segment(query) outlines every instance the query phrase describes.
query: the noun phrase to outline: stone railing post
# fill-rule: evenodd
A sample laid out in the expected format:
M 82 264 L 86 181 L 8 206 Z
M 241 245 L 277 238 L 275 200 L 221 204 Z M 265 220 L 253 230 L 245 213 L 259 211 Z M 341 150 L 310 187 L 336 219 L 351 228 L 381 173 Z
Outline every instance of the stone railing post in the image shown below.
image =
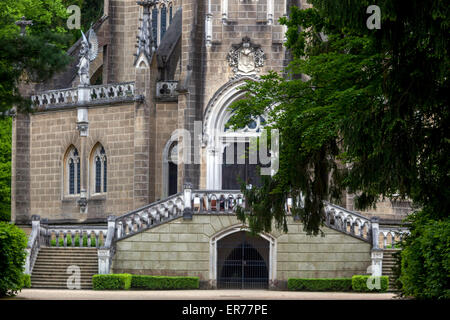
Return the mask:
M 108 226 L 106 239 L 104 242 L 104 246 L 98 249 L 98 274 L 109 274 L 110 272 L 114 250 L 114 240 L 115 234 L 116 216 L 108 216 Z
M 378 217 L 373 217 L 371 220 L 371 229 L 372 243 L 371 258 L 372 262 L 371 269 L 372 276 L 381 276 L 382 274 L 382 269 L 383 251 L 384 250 L 379 247 L 379 221 Z
M 188 183 L 187 182 L 184 186 L 184 202 L 183 219 L 186 220 L 192 220 L 193 211 L 192 208 L 192 184 Z
M 372 249 L 379 249 L 379 221 L 378 217 L 375 217 L 371 218 L 371 225 L 372 233 L 371 231 L 372 241 Z
M 32 215 L 32 229 L 27 245 L 26 251 L 25 274 L 31 274 L 31 273 L 37 253 L 37 249 L 38 251 L 39 249 L 40 242 L 39 244 L 40 236 L 40 216 L 36 215 Z

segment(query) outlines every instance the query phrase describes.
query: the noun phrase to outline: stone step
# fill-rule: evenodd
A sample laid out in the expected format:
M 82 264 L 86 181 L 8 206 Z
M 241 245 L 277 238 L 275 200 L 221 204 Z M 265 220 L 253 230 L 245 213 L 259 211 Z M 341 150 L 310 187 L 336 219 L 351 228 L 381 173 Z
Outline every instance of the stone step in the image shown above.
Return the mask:
M 89 251 L 96 252 L 97 250 L 97 248 L 93 247 L 41 247 L 39 251 L 40 252 L 58 252 L 56 251 L 63 252 L 91 252 Z
M 60 260 L 62 261 L 54 260 L 39 260 L 41 261 L 36 261 L 35 266 L 37 265 L 46 266 L 52 266 L 56 267 L 61 266 L 61 267 L 68 266 L 72 265 L 73 263 L 78 262 L 78 265 L 83 266 L 95 266 L 99 265 L 97 260 L 93 261 L 89 261 L 69 260 Z
M 46 282 L 50 282 L 67 281 L 67 278 L 68 280 L 70 276 L 68 275 L 52 275 L 54 276 L 49 276 L 45 277 L 41 276 L 35 276 L 31 277 L 31 281 Z M 92 276 L 94 275 L 87 276 L 89 275 L 85 275 L 80 277 L 80 281 L 92 281 Z
M 67 277 L 73 274 L 73 273 L 60 272 L 56 272 L 56 273 L 49 270 L 39 270 L 37 271 L 33 270 L 32 278 L 33 277 L 41 277 L 39 276 L 46 277 L 57 276 L 61 275 L 62 276 Z M 82 269 L 81 273 L 81 277 L 88 276 L 92 276 L 93 274 L 97 274 L 98 272 L 94 270 L 90 271 L 83 271 Z
M 68 283 L 48 283 L 41 282 L 33 284 L 32 283 L 32 288 L 51 289 L 68 289 L 67 284 Z M 92 289 L 92 284 L 84 283 L 80 283 L 80 289 Z
M 54 252 L 56 253 L 48 252 L 43 252 L 42 254 L 40 251 L 38 255 L 45 257 L 56 257 L 54 256 L 61 257 L 69 256 L 80 257 L 96 257 L 98 256 L 97 253 L 87 252 L 89 253 L 81 253 L 77 252 L 73 253 L 68 253 Z
M 85 263 L 90 264 L 94 263 L 98 263 L 98 259 L 96 258 L 69 257 L 63 258 L 55 257 L 57 258 L 47 258 L 39 257 L 36 259 L 36 263 L 62 263 L 77 262 L 81 264 Z
M 54 269 L 50 268 L 34 267 L 32 273 L 51 273 L 55 274 L 57 273 L 64 274 L 68 274 L 67 272 L 67 268 L 62 268 Z M 98 267 L 92 268 L 86 268 L 80 267 L 80 270 L 82 274 L 87 273 L 98 273 Z

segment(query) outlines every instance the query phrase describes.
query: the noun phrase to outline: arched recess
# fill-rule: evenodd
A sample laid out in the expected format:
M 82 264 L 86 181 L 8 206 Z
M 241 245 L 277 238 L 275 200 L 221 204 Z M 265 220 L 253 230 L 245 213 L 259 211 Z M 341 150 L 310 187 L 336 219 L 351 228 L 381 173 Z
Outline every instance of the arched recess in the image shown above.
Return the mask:
M 108 189 L 108 157 L 105 149 L 101 143 L 97 142 L 92 149 L 89 158 L 89 188 L 88 192 L 92 195 L 97 194 L 106 194 Z
M 163 165 L 162 176 L 162 190 L 163 194 L 162 198 L 165 198 L 178 192 L 177 188 L 178 174 L 178 142 L 173 140 L 174 139 L 169 139 L 164 148 L 163 153 L 163 157 L 162 161 Z
M 265 117 L 258 117 L 247 127 L 237 131 L 227 130 L 225 127 L 231 116 L 232 112 L 229 108 L 232 103 L 241 99 L 245 96 L 245 92 L 240 87 L 248 80 L 255 80 L 255 78 L 249 77 L 243 77 L 231 81 L 218 90 L 209 103 L 204 114 L 203 137 L 203 146 L 206 147 L 206 188 L 212 190 L 219 190 L 224 189 L 223 172 L 224 169 L 222 164 L 231 160 L 224 159 L 225 148 L 230 147 L 234 148 L 235 157 L 239 149 L 231 144 L 245 145 L 248 150 L 248 145 L 251 140 L 260 136 L 263 125 L 265 121 Z
M 66 149 L 63 159 L 63 196 L 76 196 L 80 194 L 81 188 L 81 161 L 80 156 L 79 149 L 72 144 Z
M 238 233 L 250 231 L 245 227 L 241 224 L 237 224 L 225 229 L 220 231 L 211 237 L 210 242 L 210 275 L 209 273 L 210 281 L 210 286 L 217 289 L 218 283 L 218 279 L 220 272 L 218 269 L 218 260 L 221 255 L 218 252 L 218 248 L 220 249 L 218 245 L 221 240 L 225 239 L 231 235 Z M 257 236 L 264 240 L 268 242 L 268 255 L 266 264 L 268 269 L 268 284 L 269 288 L 273 288 L 275 285 L 276 277 L 277 245 L 276 238 L 269 234 L 265 233 L 262 233 Z M 263 256 L 264 254 L 260 255 Z

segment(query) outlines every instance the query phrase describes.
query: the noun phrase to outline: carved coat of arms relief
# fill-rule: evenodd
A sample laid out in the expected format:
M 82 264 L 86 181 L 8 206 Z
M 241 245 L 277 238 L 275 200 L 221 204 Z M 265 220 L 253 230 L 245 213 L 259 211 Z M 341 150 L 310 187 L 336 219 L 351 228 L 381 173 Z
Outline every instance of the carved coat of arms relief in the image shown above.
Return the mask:
M 233 47 L 227 55 L 227 59 L 229 64 L 232 68 L 235 75 L 253 75 L 260 72 L 260 68 L 264 66 L 265 55 L 262 49 L 258 46 L 251 43 L 250 38 L 246 37 L 242 39 L 242 43 L 237 45 L 233 45 Z

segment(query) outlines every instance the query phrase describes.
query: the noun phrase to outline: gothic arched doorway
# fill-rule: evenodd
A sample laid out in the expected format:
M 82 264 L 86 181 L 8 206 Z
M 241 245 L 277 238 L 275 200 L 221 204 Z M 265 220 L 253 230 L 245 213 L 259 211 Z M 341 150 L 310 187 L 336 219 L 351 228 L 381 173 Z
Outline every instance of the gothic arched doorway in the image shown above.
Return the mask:
M 240 231 L 227 236 L 221 239 L 217 243 L 217 287 L 231 289 L 257 289 L 268 288 L 269 282 L 270 242 L 258 236 L 254 237 L 244 231 Z

